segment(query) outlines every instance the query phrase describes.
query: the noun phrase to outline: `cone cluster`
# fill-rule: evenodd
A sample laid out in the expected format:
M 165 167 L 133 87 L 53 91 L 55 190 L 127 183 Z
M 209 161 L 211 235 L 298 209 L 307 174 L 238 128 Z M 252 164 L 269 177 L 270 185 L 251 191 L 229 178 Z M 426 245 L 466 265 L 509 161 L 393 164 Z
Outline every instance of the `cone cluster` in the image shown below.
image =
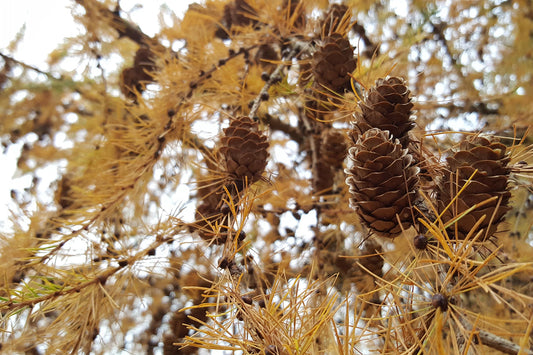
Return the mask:
M 449 227 L 448 234 L 458 239 L 464 239 L 472 230 L 477 222 L 484 219 L 475 231 L 484 230 L 480 240 L 485 240 L 491 237 L 496 231 L 498 226 L 503 220 L 506 213 L 510 208 L 508 204 L 511 193 L 507 190 L 510 170 L 507 165 L 510 159 L 506 151 L 506 145 L 480 136 L 464 141 L 460 149 L 447 159 L 447 171 L 444 175 L 442 182 L 438 188 L 438 207 L 442 220 L 446 224 L 459 216 L 456 222 Z M 492 197 L 498 197 L 492 201 L 472 210 L 468 214 L 460 215 L 470 208 L 485 201 Z M 451 202 L 456 196 L 456 200 Z
M 321 91 L 330 90 L 339 93 L 343 93 L 345 89 L 349 91 L 351 87 L 349 75 L 355 70 L 357 63 L 353 53 L 354 49 L 350 44 L 347 38 L 338 33 L 334 33 L 325 38 L 322 46 L 318 48 L 313 57 L 312 68 L 315 79 L 315 83 Z
M 361 135 L 354 146 L 348 151 L 349 165 L 346 171 L 347 177 L 346 181 L 351 195 L 350 204 L 360 216 L 363 223 L 380 235 L 393 238 L 412 225 L 413 215 L 412 207 L 417 197 L 418 169 L 414 164 L 414 159 L 402 145 L 399 140 L 392 137 L 389 132 L 376 128 L 371 128 Z
M 412 117 L 413 102 L 411 102 L 410 93 L 404 79 L 397 77 L 390 77 L 385 79 L 381 78 L 377 80 L 375 86 L 370 89 L 365 97 L 364 101 L 358 104 L 362 112 L 357 114 L 357 118 L 352 135 L 355 142 L 357 140 L 357 136 L 373 128 L 378 128 L 389 131 L 393 138 L 398 139 L 406 149 L 409 142 L 408 132 L 415 126 Z
M 229 127 L 224 129 L 224 135 L 221 140 L 222 148 L 221 146 L 220 151 L 223 157 L 226 171 L 234 181 L 238 187 L 242 188 L 246 182 L 251 184 L 259 180 L 267 164 L 267 159 L 269 155 L 268 150 L 269 144 L 265 135 L 259 131 L 258 123 L 246 116 L 242 116 L 232 121 Z

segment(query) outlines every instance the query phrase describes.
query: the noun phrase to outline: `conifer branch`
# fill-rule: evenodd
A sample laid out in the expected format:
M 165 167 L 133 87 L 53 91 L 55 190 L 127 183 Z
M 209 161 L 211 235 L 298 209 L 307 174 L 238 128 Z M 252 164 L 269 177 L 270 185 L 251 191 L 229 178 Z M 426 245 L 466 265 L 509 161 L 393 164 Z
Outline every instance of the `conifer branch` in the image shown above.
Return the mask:
M 102 17 L 111 19 L 111 25 L 118 33 L 120 37 L 124 36 L 130 39 L 140 45 L 148 45 L 154 43 L 154 40 L 143 32 L 136 26 L 121 17 L 119 12 L 112 11 L 106 8 L 98 2 L 93 0 L 76 0 L 74 1 L 85 8 L 87 14 L 91 14 L 95 7 L 98 13 L 99 14 L 93 14 L 98 18 Z
M 461 317 L 460 320 L 462 324 L 468 331 L 473 332 L 475 337 L 478 337 L 481 344 L 492 348 L 506 354 L 515 355 L 523 354 L 524 355 L 533 355 L 533 351 L 526 349 L 522 348 L 518 345 L 504 338 L 498 336 L 487 331 L 479 329 L 474 329 L 470 323 L 463 317 Z

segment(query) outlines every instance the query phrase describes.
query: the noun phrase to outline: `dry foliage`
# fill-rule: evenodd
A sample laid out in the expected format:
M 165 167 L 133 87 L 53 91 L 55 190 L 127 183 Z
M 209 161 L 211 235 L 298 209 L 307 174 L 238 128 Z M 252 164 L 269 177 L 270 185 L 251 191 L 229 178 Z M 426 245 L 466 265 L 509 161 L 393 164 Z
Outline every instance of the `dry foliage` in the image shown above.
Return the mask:
M 162 7 L 159 33 L 150 38 L 132 21 L 116 0 L 73 0 L 72 14 L 86 32 L 67 40 L 38 68 L 22 63 L 13 52 L 19 38 L 0 57 L 0 136 L 5 151 L 18 151 L 17 176 L 27 182 L 24 189 L 13 189 L 0 240 L 0 349 L 7 354 L 126 353 L 191 354 L 197 353 L 278 354 L 533 354 L 533 242 L 532 139 L 528 130 L 533 110 L 532 50 L 533 8 L 529 2 L 493 1 L 412 1 L 399 7 L 392 1 L 347 1 L 330 5 L 326 0 L 211 0 L 190 5 L 182 18 Z M 66 71 L 66 63 L 77 62 L 77 70 Z

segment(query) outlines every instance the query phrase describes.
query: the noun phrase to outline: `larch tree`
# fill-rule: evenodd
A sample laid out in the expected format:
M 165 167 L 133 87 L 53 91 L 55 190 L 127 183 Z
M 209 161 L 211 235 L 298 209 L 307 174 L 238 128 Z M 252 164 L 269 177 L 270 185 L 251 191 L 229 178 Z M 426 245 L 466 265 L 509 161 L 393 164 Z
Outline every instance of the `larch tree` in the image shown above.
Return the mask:
M 0 348 L 7 354 L 155 354 L 533 354 L 533 244 L 532 138 L 528 132 L 533 104 L 533 3 L 526 1 L 385 1 L 209 0 L 192 4 L 181 18 L 172 11 L 172 2 L 161 9 L 159 33 L 151 37 L 133 22 L 117 0 L 72 0 L 72 16 L 85 29 L 79 36 L 68 38 L 37 68 L 16 59 L 16 41 L 0 53 L 0 134 L 4 150 L 19 150 L 16 173 L 29 181 L 25 189 L 13 189 L 0 240 Z

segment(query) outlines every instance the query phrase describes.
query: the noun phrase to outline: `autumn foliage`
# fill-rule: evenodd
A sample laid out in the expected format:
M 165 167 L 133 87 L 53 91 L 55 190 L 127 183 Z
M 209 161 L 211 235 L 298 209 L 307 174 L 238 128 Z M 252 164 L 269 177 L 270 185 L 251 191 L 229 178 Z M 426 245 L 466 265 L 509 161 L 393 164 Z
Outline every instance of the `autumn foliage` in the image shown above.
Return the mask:
M 0 349 L 10 354 L 116 353 L 183 354 L 234 352 L 238 354 L 533 354 L 533 240 L 532 141 L 529 127 L 533 110 L 532 49 L 533 7 L 525 2 L 409 2 L 400 6 L 391 1 L 208 0 L 190 5 L 183 15 L 174 14 L 170 4 L 161 8 L 159 33 L 149 37 L 114 0 L 73 0 L 72 15 L 85 31 L 75 38 L 67 38 L 42 66 L 34 67 L 16 59 L 17 39 L 0 53 L 0 136 L 5 152 L 17 152 L 17 178 L 27 182 L 24 188 L 13 188 L 0 235 Z M 76 60 L 76 70 L 65 69 Z

